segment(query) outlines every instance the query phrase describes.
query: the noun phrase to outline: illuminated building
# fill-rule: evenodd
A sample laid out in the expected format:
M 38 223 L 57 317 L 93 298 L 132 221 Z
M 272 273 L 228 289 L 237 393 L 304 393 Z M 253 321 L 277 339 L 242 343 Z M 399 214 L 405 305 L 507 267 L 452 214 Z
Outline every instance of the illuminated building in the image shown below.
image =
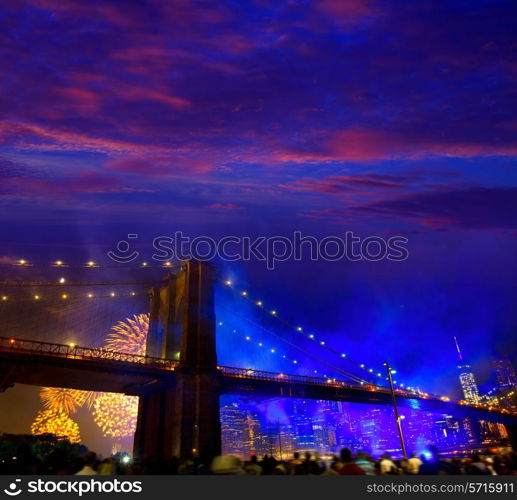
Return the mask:
M 456 337 L 454 337 L 460 363 L 457 367 L 459 371 L 459 378 L 461 387 L 464 395 L 464 399 L 468 402 L 473 403 L 479 403 L 479 393 L 478 389 L 472 369 L 470 365 L 463 362 L 463 357 L 458 344 Z
M 297 446 L 298 450 L 314 450 L 315 448 L 314 432 L 312 420 L 312 409 L 309 401 L 305 400 L 296 400 L 293 406 L 294 413 L 293 418 L 293 423 L 297 440 Z
M 497 359 L 492 362 L 494 369 L 496 377 L 497 385 L 500 390 L 503 390 L 511 388 L 515 388 L 517 385 L 517 376 L 515 372 L 514 368 L 510 360 L 506 358 L 501 359 Z

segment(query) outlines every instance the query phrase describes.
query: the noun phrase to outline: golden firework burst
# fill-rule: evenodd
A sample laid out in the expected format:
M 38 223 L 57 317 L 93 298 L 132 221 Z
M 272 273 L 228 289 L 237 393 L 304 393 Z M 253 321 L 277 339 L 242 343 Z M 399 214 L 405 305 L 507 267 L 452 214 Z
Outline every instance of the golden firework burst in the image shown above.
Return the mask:
M 79 427 L 77 423 L 70 418 L 67 414 L 55 409 L 45 410 L 39 411 L 34 421 L 31 426 L 31 432 L 33 435 L 52 434 L 60 438 L 68 439 L 72 443 L 80 443 L 81 439 Z
M 133 315 L 133 319 L 127 317 L 125 321 L 119 321 L 116 325 L 112 327 L 112 331 L 108 334 L 106 342 L 106 348 L 113 351 L 141 355 L 145 355 L 147 334 L 149 327 L 149 314 Z
M 134 434 L 136 427 L 138 411 L 138 397 L 134 396 L 126 396 L 122 394 L 110 393 L 103 393 L 94 401 L 93 408 L 94 420 L 101 429 L 104 435 L 119 438 L 128 437 Z
M 46 409 L 54 409 L 62 412 L 66 414 L 70 414 L 76 412 L 78 408 L 86 404 L 89 408 L 92 406 L 96 396 L 96 392 L 63 388 L 47 387 L 43 387 L 40 392 L 40 396 L 42 400 L 43 404 Z

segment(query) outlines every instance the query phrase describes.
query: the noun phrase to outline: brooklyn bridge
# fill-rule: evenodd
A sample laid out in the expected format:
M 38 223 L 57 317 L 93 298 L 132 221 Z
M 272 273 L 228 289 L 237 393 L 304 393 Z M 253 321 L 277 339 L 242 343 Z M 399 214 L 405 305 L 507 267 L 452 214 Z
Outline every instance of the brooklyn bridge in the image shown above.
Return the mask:
M 190 260 L 183 262 L 175 272 L 169 272 L 162 281 L 150 288 L 150 318 L 145 355 L 133 354 L 73 343 L 67 344 L 33 339 L 11 332 L 5 323 L 0 342 L 0 390 L 4 391 L 15 384 L 69 388 L 91 391 L 120 393 L 139 397 L 138 419 L 134 443 L 134 455 L 155 457 L 161 459 L 186 455 L 215 456 L 221 453 L 220 395 L 237 394 L 256 397 L 296 398 L 387 405 L 396 402 L 400 405 L 411 405 L 416 401 L 422 411 L 449 412 L 482 420 L 506 424 L 511 427 L 517 423 L 517 416 L 504 410 L 457 401 L 407 388 L 400 384 L 389 387 L 358 376 L 337 365 L 336 370 L 340 376 L 332 377 L 310 376 L 253 369 L 245 366 L 238 367 L 222 366 L 218 363 L 216 346 L 217 330 L 215 287 L 220 280 L 213 265 Z M 389 366 L 387 377 L 380 373 L 373 374 L 382 380 L 392 378 Z M 16 286 L 33 288 L 36 284 L 19 282 Z M 224 287 L 233 288 L 229 280 L 221 282 Z M 347 357 L 334 351 L 337 359 Z M 332 349 L 321 341 L 321 347 Z M 247 292 L 239 292 L 245 299 Z M 309 340 L 314 336 L 304 333 Z

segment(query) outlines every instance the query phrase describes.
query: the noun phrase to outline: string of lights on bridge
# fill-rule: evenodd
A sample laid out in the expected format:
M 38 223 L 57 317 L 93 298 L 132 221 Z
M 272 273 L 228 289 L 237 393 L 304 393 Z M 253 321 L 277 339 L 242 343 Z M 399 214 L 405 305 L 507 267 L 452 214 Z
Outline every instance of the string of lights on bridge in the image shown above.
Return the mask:
M 90 292 L 83 294 L 78 294 L 62 293 L 57 295 L 35 294 L 29 297 L 14 297 L 7 295 L 0 295 L 0 302 L 7 303 L 29 302 L 51 300 L 59 299 L 65 301 L 70 301 L 88 299 L 88 300 L 101 299 L 105 299 L 140 297 L 147 296 L 147 293 L 140 293 L 136 292 L 124 293 L 111 292 L 108 294 L 97 294 Z
M 251 335 L 247 334 L 242 334 L 242 332 L 237 329 L 231 329 L 232 333 L 239 336 L 243 340 L 271 354 L 279 357 L 285 362 L 290 364 L 299 365 L 300 361 L 296 358 L 283 354 L 282 350 L 275 346 L 266 345 L 266 343 L 262 341 L 258 341 L 254 339 Z M 329 377 L 324 372 L 323 377 L 330 381 L 334 381 L 336 379 Z M 312 372 L 317 375 L 321 374 L 317 369 L 313 369 Z M 223 327 L 225 322 L 219 321 L 218 324 L 219 327 Z M 361 380 L 359 382 L 361 385 L 369 383 L 365 380 Z M 253 370 L 250 368 L 251 372 Z
M 175 266 L 174 262 L 168 261 L 164 262 L 158 265 L 153 265 L 146 261 L 143 261 L 139 263 L 130 263 L 126 264 L 122 263 L 112 264 L 108 265 L 99 263 L 93 260 L 89 260 L 79 264 L 69 263 L 59 259 L 48 263 L 36 263 L 23 258 L 5 262 L 1 262 L 0 266 L 23 268 L 66 268 L 77 269 L 81 268 L 98 269 L 109 269 L 130 268 L 135 269 L 139 268 L 148 269 L 169 269 Z
M 382 373 L 371 368 L 368 368 L 365 363 L 358 363 L 350 358 L 344 353 L 338 351 L 329 346 L 327 342 L 314 333 L 309 333 L 305 332 L 303 327 L 294 325 L 280 316 L 277 309 L 267 309 L 263 301 L 253 299 L 247 290 L 238 290 L 231 279 L 222 280 L 222 284 L 238 293 L 241 297 L 257 307 L 258 309 L 286 325 L 290 330 L 300 335 L 335 355 L 350 362 L 371 376 L 375 376 L 379 379 L 387 380 L 387 377 L 383 377 Z M 415 389 L 393 379 L 393 384 L 399 387 L 424 396 L 429 396 L 429 394 Z M 396 374 L 397 370 L 391 370 L 391 374 Z

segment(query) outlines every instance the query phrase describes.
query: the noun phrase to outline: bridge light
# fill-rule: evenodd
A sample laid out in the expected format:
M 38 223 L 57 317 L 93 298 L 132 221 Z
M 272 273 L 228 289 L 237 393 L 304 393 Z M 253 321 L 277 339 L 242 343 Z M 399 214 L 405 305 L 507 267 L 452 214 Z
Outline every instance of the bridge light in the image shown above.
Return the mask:
M 88 267 L 93 267 L 95 266 L 95 262 L 93 261 L 88 261 L 87 264 Z
M 277 311 L 276 310 L 272 310 L 271 313 L 272 315 L 276 315 L 277 313 Z
M 365 365 L 364 364 L 360 364 L 361 369 L 362 368 L 365 368 Z
M 262 347 L 264 345 L 262 343 L 258 343 L 258 346 Z
M 276 352 L 275 349 L 271 349 L 270 351 L 271 353 L 275 353 Z
M 58 259 L 55 263 L 56 267 L 57 265 L 58 267 L 63 265 L 63 261 L 59 260 Z
M 39 295 L 35 295 L 34 298 L 35 300 L 39 300 L 40 298 L 40 296 Z
M 70 343 L 68 344 L 70 348 L 75 348 L 76 346 L 76 344 L 74 343 Z
M 379 377 L 382 377 L 381 373 L 377 373 L 378 378 Z
M 130 292 L 132 293 L 129 295 L 134 296 L 137 294 L 135 292 Z
M 297 327 L 296 330 L 300 332 L 302 331 L 302 327 Z
M 232 281 L 230 280 L 226 280 L 225 283 L 225 285 L 230 286 L 232 285 Z
M 247 296 L 247 292 L 246 291 L 242 291 L 241 294 L 243 296 Z
M 293 360 L 293 364 L 297 364 L 299 362 L 297 360 Z
M 253 370 L 251 369 L 249 369 L 245 372 L 249 375 L 253 374 Z
M 244 338 L 248 341 L 252 339 L 248 336 L 247 336 Z
M 61 298 L 66 300 L 68 297 L 68 295 L 67 294 L 63 294 L 62 293 Z
M 16 343 L 15 342 L 15 339 L 12 339 L 11 337 L 10 342 L 12 344 Z
M 142 265 L 142 267 L 147 267 L 148 263 L 147 262 L 143 262 Z
M 325 345 L 325 342 L 324 341 L 320 341 L 320 345 Z
M 59 280 L 60 285 L 61 284 L 64 284 L 66 281 L 67 280 L 63 277 L 62 276 Z
M 309 338 L 314 339 L 315 335 L 314 337 L 314 334 L 309 334 Z
M 395 370 L 391 370 L 392 375 L 393 374 L 396 374 L 398 372 Z
M 341 353 L 341 357 L 344 358 L 346 357 L 346 354 L 345 353 Z
M 23 259 L 21 259 L 17 262 L 21 265 L 23 265 L 27 264 L 27 261 Z
M 281 378 L 285 376 L 283 373 L 281 373 L 277 376 Z
M 111 292 L 110 295 L 111 297 L 115 297 L 116 296 L 115 292 Z
M 373 369 L 369 368 L 371 369 L 368 369 L 369 372 L 373 372 Z
M 283 355 L 282 358 L 285 359 L 286 359 L 286 355 Z
M 87 296 L 89 298 L 93 298 L 93 294 L 92 293 L 88 293 Z
M 2 295 L 2 301 L 7 301 L 8 299 L 8 297 L 4 295 L 3 297 Z
M 223 322 L 221 320 L 218 324 L 219 326 L 223 326 Z
M 170 267 L 172 266 L 171 262 L 167 262 L 163 265 L 166 267 Z
M 257 303 L 255 303 L 259 306 L 262 306 L 263 305 L 262 301 L 257 301 Z

